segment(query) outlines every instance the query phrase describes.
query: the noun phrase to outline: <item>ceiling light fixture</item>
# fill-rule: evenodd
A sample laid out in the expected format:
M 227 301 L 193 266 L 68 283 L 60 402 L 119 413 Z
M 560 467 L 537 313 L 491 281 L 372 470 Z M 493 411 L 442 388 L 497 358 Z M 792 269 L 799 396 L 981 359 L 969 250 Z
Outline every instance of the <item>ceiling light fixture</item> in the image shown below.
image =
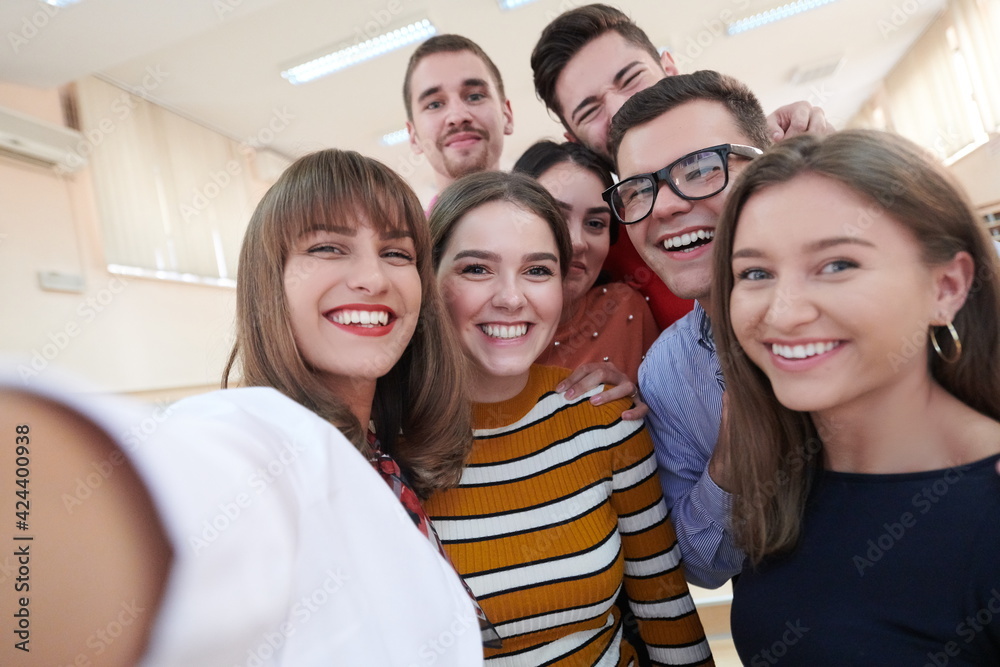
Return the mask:
M 404 128 L 382 135 L 380 142 L 381 144 L 387 146 L 393 146 L 409 141 L 409 132 Z
M 734 35 L 748 31 L 832 3 L 837 0 L 797 0 L 766 11 L 760 12 L 751 16 L 727 24 L 727 34 Z
M 332 51 L 326 50 L 322 55 L 311 57 L 303 63 L 286 68 L 280 75 L 293 84 L 302 84 L 330 74 L 337 71 L 389 52 L 415 42 L 421 41 L 435 34 L 438 29 L 427 19 L 423 19 L 376 36 L 359 43 Z
M 509 10 L 517 8 L 523 5 L 528 4 L 536 0 L 498 0 L 498 4 L 502 10 Z
M 42 0 L 47 4 L 54 7 L 60 8 L 64 8 L 71 5 L 76 4 L 82 0 Z

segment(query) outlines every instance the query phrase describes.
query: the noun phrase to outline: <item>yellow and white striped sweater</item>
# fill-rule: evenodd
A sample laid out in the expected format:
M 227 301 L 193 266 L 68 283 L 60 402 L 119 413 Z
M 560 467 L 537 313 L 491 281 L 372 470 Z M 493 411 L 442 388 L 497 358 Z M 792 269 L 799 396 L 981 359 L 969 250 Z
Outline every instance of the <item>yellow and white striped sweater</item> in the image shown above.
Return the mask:
M 568 401 L 552 390 L 569 371 L 535 365 L 525 390 L 509 401 L 474 405 L 475 445 L 459 486 L 433 496 L 425 506 L 450 556 L 502 637 L 502 649 L 486 649 L 490 665 L 630 665 L 636 652 L 622 637 L 621 620 L 614 602 L 623 582 L 642 637 L 655 664 L 712 665 L 709 648 L 680 566 L 680 553 L 659 485 L 651 440 L 639 421 L 621 421 L 627 400 L 594 407 L 587 399 L 594 391 Z

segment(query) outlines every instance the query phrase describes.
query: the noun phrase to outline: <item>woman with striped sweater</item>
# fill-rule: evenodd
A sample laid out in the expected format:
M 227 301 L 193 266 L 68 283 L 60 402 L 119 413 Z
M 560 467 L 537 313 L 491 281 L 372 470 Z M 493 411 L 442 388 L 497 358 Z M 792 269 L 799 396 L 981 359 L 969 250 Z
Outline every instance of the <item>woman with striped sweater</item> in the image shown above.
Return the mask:
M 661 494 L 651 442 L 640 421 L 622 421 L 625 399 L 596 406 L 587 400 L 596 390 L 568 399 L 553 389 L 569 372 L 533 364 L 559 324 L 562 302 L 562 284 L 571 253 L 566 225 L 554 201 L 538 183 L 522 175 L 491 172 L 464 177 L 443 192 L 431 216 L 436 274 L 453 324 L 471 365 L 475 443 L 458 487 L 435 494 L 425 505 L 452 559 L 501 635 L 502 648 L 486 650 L 489 663 L 500 665 L 635 665 L 637 649 L 622 638 L 623 623 L 614 601 L 624 586 L 646 650 L 655 664 L 711 665 L 711 654 L 682 573 L 676 541 Z

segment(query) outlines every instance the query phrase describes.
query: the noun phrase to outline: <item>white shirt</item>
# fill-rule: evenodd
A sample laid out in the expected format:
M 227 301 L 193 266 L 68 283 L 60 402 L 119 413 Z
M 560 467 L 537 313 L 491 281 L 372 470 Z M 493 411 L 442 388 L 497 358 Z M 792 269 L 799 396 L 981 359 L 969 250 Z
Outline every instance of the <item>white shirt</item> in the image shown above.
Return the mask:
M 47 396 L 87 417 L 119 444 L 145 483 L 174 552 L 168 584 L 142 665 L 249 665 L 291 665 L 465 666 L 482 664 L 481 632 L 470 601 L 453 570 L 412 523 L 387 484 L 339 431 L 307 409 L 271 388 L 223 390 L 184 400 L 156 413 L 119 400 L 71 393 L 36 379 L 27 387 L 12 374 L 0 373 L 0 384 Z

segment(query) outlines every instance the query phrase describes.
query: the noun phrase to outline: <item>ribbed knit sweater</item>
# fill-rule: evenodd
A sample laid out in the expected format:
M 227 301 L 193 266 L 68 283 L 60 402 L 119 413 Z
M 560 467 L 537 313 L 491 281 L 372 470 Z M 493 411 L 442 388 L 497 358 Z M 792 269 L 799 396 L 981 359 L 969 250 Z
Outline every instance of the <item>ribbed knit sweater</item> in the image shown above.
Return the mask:
M 623 583 L 651 657 L 656 664 L 712 665 L 709 648 L 680 566 L 680 553 L 659 486 L 651 441 L 640 421 L 622 421 L 620 415 L 629 404 L 624 399 L 595 407 L 586 399 L 601 389 L 568 401 L 552 389 L 569 371 L 534 365 L 526 388 L 512 400 L 474 406 L 475 444 L 458 487 L 437 494 L 424 504 L 454 564 L 469 584 L 503 640 L 502 649 L 486 649 L 487 662 L 497 665 L 629 665 L 635 658 L 635 649 L 622 639 L 621 619 L 614 601 Z

